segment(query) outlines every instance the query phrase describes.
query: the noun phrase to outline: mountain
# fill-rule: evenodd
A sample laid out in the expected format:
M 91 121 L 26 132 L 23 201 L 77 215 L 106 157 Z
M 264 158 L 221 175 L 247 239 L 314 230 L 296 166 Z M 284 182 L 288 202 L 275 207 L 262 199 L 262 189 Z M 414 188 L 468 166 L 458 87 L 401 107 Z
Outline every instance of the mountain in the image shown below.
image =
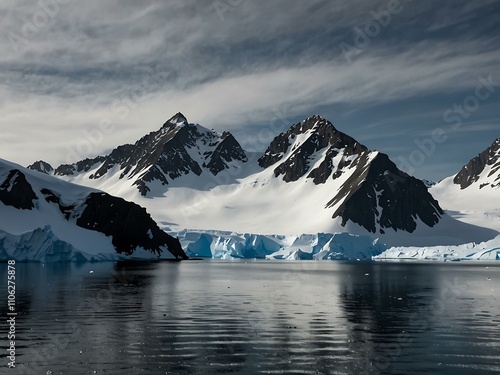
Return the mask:
M 54 170 L 54 168 L 48 163 L 40 160 L 28 166 L 27 168 L 30 169 L 44 173 L 49 174 L 53 172 Z
M 72 177 L 91 171 L 87 178 L 98 182 L 103 179 L 123 180 L 136 187 L 142 196 L 148 195 L 154 185 L 159 184 L 163 186 L 171 185 L 173 181 L 187 175 L 201 176 L 203 173 L 215 176 L 225 169 L 231 168 L 239 163 L 247 161 L 247 155 L 230 132 L 220 134 L 197 125 L 189 124 L 186 118 L 181 113 L 177 113 L 162 126 L 158 131 L 152 132 L 142 138 L 132 145 L 128 144 L 117 147 L 108 155 L 80 161 L 73 164 L 62 165 L 52 171 L 55 176 Z M 45 162 L 40 169 L 41 161 L 30 168 L 51 173 L 49 166 Z
M 453 183 L 459 185 L 462 190 L 470 187 L 473 185 L 478 186 L 480 190 L 484 188 L 497 189 L 500 193 L 500 137 L 494 141 L 492 145 L 468 162 L 453 179 Z
M 483 226 L 500 231 L 500 138 L 497 138 L 490 147 L 471 159 L 457 174 L 444 179 L 435 186 L 431 188 L 431 193 L 442 203 L 444 207 L 450 214 L 465 222 Z
M 234 137 L 228 132 L 219 133 L 188 122 L 182 114 L 178 113 L 164 124 L 160 129 L 147 135 L 132 145 L 119 146 L 108 155 L 60 166 L 50 173 L 66 180 L 100 189 L 136 202 L 147 209 L 164 229 L 179 231 L 183 229 L 220 230 L 247 233 L 294 235 L 305 233 L 324 233 L 347 232 L 358 235 L 373 235 L 388 243 L 404 245 L 443 244 L 491 239 L 496 232 L 468 226 L 446 216 L 423 182 L 399 170 L 386 154 L 371 150 L 337 129 L 329 121 L 318 115 L 308 118 L 275 137 L 263 154 L 245 152 Z
M 443 213 L 437 201 L 429 194 L 425 185 L 419 180 L 399 170 L 387 155 L 368 149 L 349 136 L 337 130 L 332 123 L 319 116 L 313 116 L 291 127 L 286 133 L 282 133 L 273 140 L 263 156 L 258 161 L 262 168 L 273 168 L 275 177 L 287 182 L 294 182 L 303 177 L 312 180 L 315 185 L 329 183 L 337 188 L 325 208 L 334 208 L 332 218 L 341 217 L 343 226 L 350 220 L 360 225 L 372 233 L 384 233 L 384 228 L 413 232 L 417 225 L 417 217 L 430 228 L 437 224 Z
M 145 209 L 136 204 L 100 191 L 62 181 L 54 177 L 44 175 L 0 159 L 0 247 L 3 253 L 2 260 L 7 255 L 19 260 L 69 260 L 90 259 L 97 260 L 112 254 L 130 255 L 148 251 L 151 255 L 160 256 L 164 252 L 175 258 L 187 258 L 178 240 L 161 230 Z M 34 165 L 43 166 L 42 162 Z M 42 258 L 32 257 L 36 254 Z M 115 260 L 120 257 L 110 257 Z

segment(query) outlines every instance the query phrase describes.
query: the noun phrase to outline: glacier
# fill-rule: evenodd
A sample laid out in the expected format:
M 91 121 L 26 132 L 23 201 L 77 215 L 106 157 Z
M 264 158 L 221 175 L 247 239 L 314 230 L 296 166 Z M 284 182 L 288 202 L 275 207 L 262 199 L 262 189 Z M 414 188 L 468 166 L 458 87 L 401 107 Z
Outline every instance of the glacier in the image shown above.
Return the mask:
M 443 246 L 421 247 L 392 247 L 380 254 L 373 257 L 374 260 L 423 260 L 458 261 L 472 260 L 479 261 L 496 261 L 500 260 L 500 235 L 491 240 L 479 243 L 473 242 L 456 246 Z
M 229 259 L 233 258 L 282 260 L 352 260 L 356 259 L 369 260 L 387 250 L 387 246 L 368 236 L 361 236 L 344 233 L 327 234 L 329 233 L 305 234 L 296 236 L 282 235 L 263 235 L 248 233 L 241 234 L 233 232 L 215 231 L 194 231 L 184 230 L 179 232 L 168 232 L 173 236 L 178 237 L 187 254 L 192 258 L 208 258 Z M 21 262 L 91 262 L 127 260 L 160 260 L 173 258 L 167 251 L 163 252 L 160 257 L 140 248 L 131 255 L 118 254 L 110 242 L 108 247 L 100 245 L 93 251 L 83 251 L 56 236 L 49 224 L 43 228 L 39 228 L 19 234 L 11 234 L 0 229 L 0 261 L 6 261 L 11 259 Z
M 158 256 L 148 251 L 138 248 L 133 254 L 128 256 L 117 253 L 114 247 L 110 242 L 108 246 L 100 246 L 95 248 L 95 251 L 82 251 L 71 244 L 57 237 L 52 230 L 51 225 L 47 225 L 43 228 L 39 228 L 19 234 L 12 234 L 0 229 L 0 261 L 14 260 L 18 262 L 90 262 L 113 261 L 123 260 L 127 259 L 138 260 L 158 259 Z M 170 260 L 171 254 L 165 254 L 164 258 Z
M 339 233 L 327 233 L 305 234 L 295 236 L 287 235 L 265 235 L 212 230 L 185 230 L 168 233 L 178 238 L 190 258 L 242 259 L 295 260 L 373 260 L 377 261 L 408 260 L 437 261 L 461 261 L 466 260 L 493 261 L 500 260 L 500 235 L 492 240 L 480 243 L 470 243 L 454 246 L 408 247 L 391 247 L 369 236 L 354 235 L 345 232 Z M 12 234 L 0 229 L 0 263 L 11 259 L 21 262 L 94 262 L 128 260 L 159 260 L 172 259 L 172 255 L 165 251 L 159 256 L 140 248 L 136 249 L 132 255 L 118 254 L 110 242 L 108 246 L 99 245 L 92 250 L 87 247 L 84 251 L 61 239 L 54 232 L 49 224 L 44 227 L 18 234 Z
M 184 230 L 177 232 L 169 232 L 173 237 L 178 237 L 188 256 L 193 257 L 226 259 L 233 258 L 251 258 L 297 260 L 351 260 L 359 259 L 368 260 L 388 249 L 388 246 L 369 236 L 363 236 L 346 233 L 328 233 L 304 234 L 295 236 L 287 235 L 264 235 L 249 233 L 240 233 L 225 231 L 202 231 Z

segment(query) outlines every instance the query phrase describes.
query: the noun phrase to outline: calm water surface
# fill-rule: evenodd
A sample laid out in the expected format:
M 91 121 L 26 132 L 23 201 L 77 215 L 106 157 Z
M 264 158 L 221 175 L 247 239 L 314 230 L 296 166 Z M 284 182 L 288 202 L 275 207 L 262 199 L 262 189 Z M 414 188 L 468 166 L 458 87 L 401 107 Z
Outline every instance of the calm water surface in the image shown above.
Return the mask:
M 499 291 L 500 267 L 494 264 L 446 263 L 377 263 L 254 261 L 187 261 L 178 263 L 17 264 L 17 368 L 0 371 L 10 374 L 257 374 L 500 374 L 500 306 Z M 6 301 L 7 264 L 0 264 L 1 300 Z M 6 323 L 1 328 L 2 353 L 7 353 Z M 5 301 L 0 308 L 3 322 L 7 312 Z M 2 354 L 2 366 L 7 364 L 6 355 Z

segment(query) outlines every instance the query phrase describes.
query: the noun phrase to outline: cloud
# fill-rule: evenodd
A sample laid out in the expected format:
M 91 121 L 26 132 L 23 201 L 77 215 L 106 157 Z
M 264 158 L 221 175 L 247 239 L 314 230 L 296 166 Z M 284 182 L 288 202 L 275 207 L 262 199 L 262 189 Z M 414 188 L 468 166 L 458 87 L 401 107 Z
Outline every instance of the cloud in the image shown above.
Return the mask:
M 341 42 L 353 43 L 354 27 L 362 28 L 373 20 L 373 12 L 387 9 L 388 1 L 262 1 L 221 2 L 227 6 L 221 16 L 212 2 L 186 1 L 65 1 L 47 0 L 39 2 L 19 0 L 14 8 L 10 2 L 0 2 L 3 23 L 0 28 L 0 84 L 1 132 L 2 157 L 26 164 L 38 158 L 44 158 L 54 163 L 65 161 L 69 147 L 74 149 L 88 140 L 85 134 L 98 129 L 102 122 L 112 123 L 115 131 L 105 134 L 88 153 L 98 154 L 124 142 L 132 142 L 149 131 L 156 129 L 172 114 L 182 110 L 191 120 L 219 130 L 236 130 L 240 135 L 251 134 L 254 127 L 268 123 L 275 110 L 285 108 L 291 118 L 304 117 L 333 105 L 346 113 L 355 108 L 366 108 L 414 99 L 416 107 L 420 98 L 431 95 L 447 97 L 473 89 L 479 75 L 500 76 L 498 49 L 500 39 L 494 34 L 478 31 L 492 23 L 484 20 L 479 28 L 477 19 L 485 14 L 494 15 L 493 2 L 483 3 L 482 7 L 465 1 L 445 2 L 440 6 L 429 0 L 414 2 L 402 0 L 403 12 L 392 16 L 391 23 L 349 62 L 345 58 L 339 46 Z M 44 8 L 52 10 L 46 21 L 40 15 Z M 380 120 L 375 133 L 382 134 L 385 122 Z M 19 48 L 13 48 L 12 36 L 16 34 Z

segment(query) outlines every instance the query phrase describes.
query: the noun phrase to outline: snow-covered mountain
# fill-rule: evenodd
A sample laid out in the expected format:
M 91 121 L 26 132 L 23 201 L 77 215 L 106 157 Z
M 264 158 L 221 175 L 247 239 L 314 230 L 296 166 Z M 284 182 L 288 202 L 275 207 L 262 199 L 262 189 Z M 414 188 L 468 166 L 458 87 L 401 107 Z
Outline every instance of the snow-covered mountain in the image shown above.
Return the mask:
M 186 258 L 178 240 L 161 230 L 145 209 L 136 204 L 100 191 L 72 184 L 53 177 L 41 174 L 0 159 L 0 259 L 33 260 L 45 261 L 58 260 L 84 260 L 119 259 L 129 255 L 137 256 L 149 253 L 150 257 L 160 256 Z
M 272 168 L 275 177 L 289 183 L 302 179 L 311 180 L 314 185 L 328 184 L 331 188 L 330 198 L 324 208 L 333 210 L 332 218 L 341 218 L 344 226 L 349 220 L 356 223 L 373 233 L 384 233 L 387 228 L 412 232 L 417 228 L 417 217 L 430 228 L 439 222 L 442 212 L 437 201 L 430 195 L 422 181 L 408 175 L 398 169 L 388 156 L 376 151 L 371 151 L 349 136 L 339 131 L 327 120 L 319 116 L 314 116 L 291 127 L 286 133 L 282 133 L 273 140 L 263 156 L 259 160 L 259 165 L 264 168 Z
M 88 179 L 97 181 L 94 185 L 100 186 L 102 180 L 122 180 L 124 185 L 130 185 L 136 187 L 142 196 L 151 195 L 152 187 L 158 184 L 164 186 L 171 185 L 173 181 L 187 175 L 193 175 L 200 176 L 208 174 L 212 177 L 227 169 L 247 161 L 246 154 L 231 133 L 227 132 L 220 134 L 197 125 L 189 124 L 187 120 L 181 113 L 177 113 L 163 125 L 160 129 L 145 136 L 132 145 L 128 144 L 117 147 L 108 155 L 80 161 L 73 164 L 65 164 L 54 169 L 47 163 L 39 160 L 28 168 L 58 176 L 71 178 L 77 176 L 85 175 Z M 160 193 L 164 192 L 166 188 L 160 188 Z
M 150 133 L 132 145 L 119 146 L 108 155 L 54 168 L 44 162 L 35 163 L 32 168 L 70 181 L 100 189 L 136 202 L 145 207 L 164 228 L 175 231 L 184 229 L 219 230 L 247 233 L 294 235 L 305 233 L 328 233 L 347 232 L 358 235 L 372 235 L 389 244 L 414 245 L 454 244 L 492 239 L 497 232 L 461 223 L 443 214 L 438 202 L 431 196 L 423 182 L 399 170 L 386 154 L 371 150 L 335 128 L 332 123 L 320 116 L 313 116 L 295 125 L 275 138 L 263 154 L 245 152 L 231 134 L 226 132 L 220 134 L 189 122 L 182 114 L 178 113 L 155 132 Z
M 473 185 L 478 186 L 479 189 L 487 188 L 499 190 L 500 186 L 500 137 L 495 140 L 491 146 L 469 161 L 469 163 L 465 165 L 453 179 L 454 184 L 460 185 L 461 190 L 471 187 Z
M 449 214 L 465 222 L 490 228 L 500 231 L 500 138 L 497 138 L 492 145 L 468 162 L 456 175 L 446 178 L 430 189 L 433 196 L 439 200 L 439 201 Z

